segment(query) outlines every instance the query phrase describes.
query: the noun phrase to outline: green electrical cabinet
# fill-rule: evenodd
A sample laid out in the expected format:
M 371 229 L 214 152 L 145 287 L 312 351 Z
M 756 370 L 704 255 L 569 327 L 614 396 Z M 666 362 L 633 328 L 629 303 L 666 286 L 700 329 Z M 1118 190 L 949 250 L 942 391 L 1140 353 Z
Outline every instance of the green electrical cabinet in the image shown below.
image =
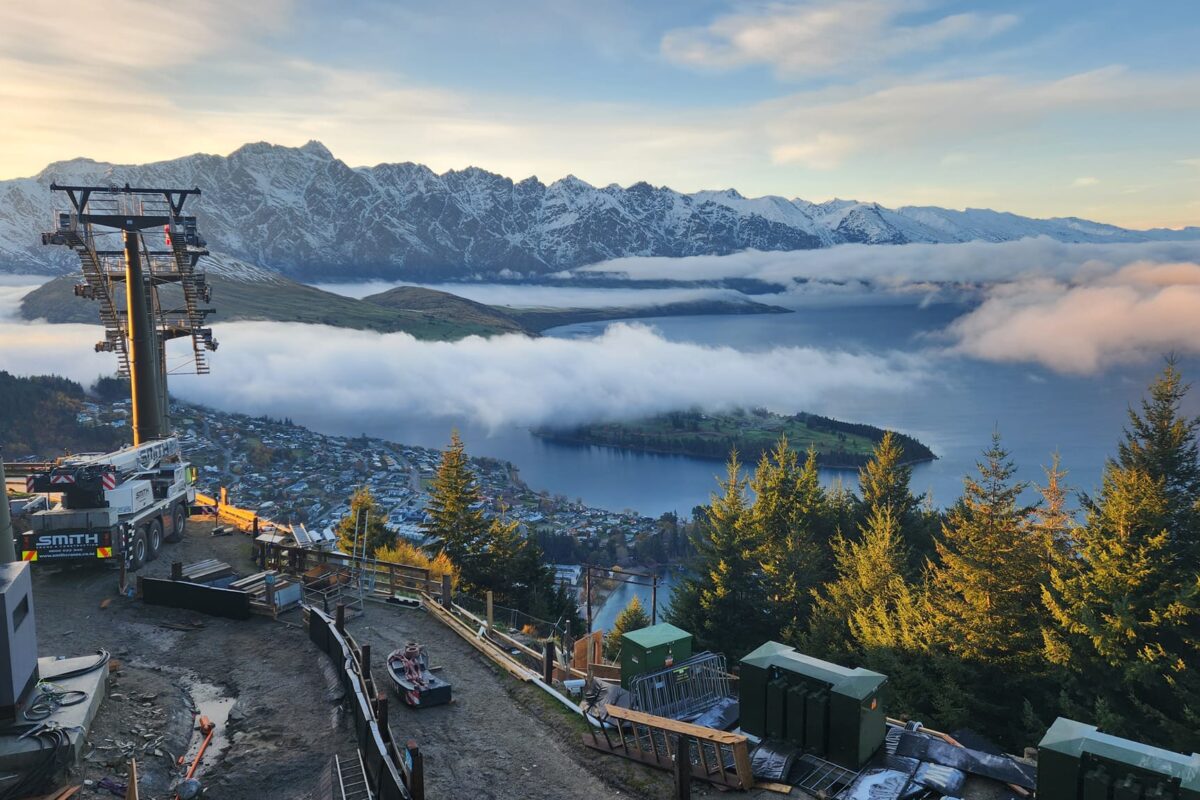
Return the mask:
M 849 669 L 796 652 L 794 648 L 775 642 L 767 642 L 741 660 L 739 683 L 741 730 L 762 738 L 781 739 L 846 768 L 856 770 L 863 766 L 883 744 L 886 728 L 883 692 L 887 680 L 885 675 L 860 668 Z
M 1183 755 L 1102 733 L 1094 726 L 1059 717 L 1039 743 L 1038 760 L 1037 797 L 1059 800 L 1200 800 L 1200 754 Z
M 628 689 L 633 678 L 646 673 L 660 670 L 691 657 L 693 638 L 691 634 L 666 622 L 622 634 L 620 658 L 622 687 Z

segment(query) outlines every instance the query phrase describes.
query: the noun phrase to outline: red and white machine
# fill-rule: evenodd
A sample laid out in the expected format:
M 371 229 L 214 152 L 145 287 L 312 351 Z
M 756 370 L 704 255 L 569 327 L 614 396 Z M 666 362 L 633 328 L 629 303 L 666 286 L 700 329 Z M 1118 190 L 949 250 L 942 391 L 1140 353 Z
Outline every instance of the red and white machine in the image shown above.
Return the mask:
M 21 537 L 20 557 L 26 561 L 124 558 L 129 569 L 135 570 L 158 555 L 164 542 L 178 541 L 195 498 L 194 471 L 181 457 L 178 440 L 172 436 L 104 454 L 86 454 L 59 459 L 48 471 L 27 476 L 27 491 L 39 493 L 59 493 L 60 503 L 30 516 L 31 531 Z

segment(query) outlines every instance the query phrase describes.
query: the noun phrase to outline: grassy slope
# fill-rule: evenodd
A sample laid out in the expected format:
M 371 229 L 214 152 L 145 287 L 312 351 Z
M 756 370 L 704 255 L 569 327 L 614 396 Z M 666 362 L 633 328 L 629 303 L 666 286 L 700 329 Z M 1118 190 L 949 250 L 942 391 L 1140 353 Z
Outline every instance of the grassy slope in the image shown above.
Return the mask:
M 218 311 L 209 318 L 215 322 L 242 320 L 264 320 L 318 324 L 386 332 L 405 331 L 420 339 L 435 340 L 452 340 L 475 334 L 485 336 L 520 329 L 513 320 L 489 319 L 479 315 L 459 318 L 450 302 L 442 308 L 412 309 L 393 308 L 331 293 L 280 277 L 269 281 L 236 281 L 221 275 L 209 274 L 213 299 L 211 305 Z M 27 319 L 43 318 L 56 323 L 73 322 L 98 324 L 97 305 L 73 295 L 74 279 L 62 276 L 33 291 L 22 300 L 21 313 Z M 161 289 L 161 304 L 171 306 L 173 287 Z
M 774 446 L 781 435 L 786 435 L 792 447 L 802 453 L 813 447 L 817 452 L 820 465 L 832 467 L 856 467 L 865 462 L 884 431 L 872 426 L 844 423 L 803 414 L 792 417 L 769 413 L 741 412 L 726 414 L 701 414 L 697 412 L 678 412 L 626 422 L 597 423 L 566 430 L 541 429 L 534 432 L 551 440 L 582 444 L 596 444 L 634 450 L 678 454 L 723 460 L 735 446 L 745 463 L 753 463 L 761 454 Z M 926 447 L 910 437 L 900 435 L 909 461 L 929 460 L 935 456 Z
M 475 325 L 500 331 L 517 332 L 529 332 L 524 325 L 504 310 L 466 299 L 453 294 L 416 286 L 401 286 L 376 294 L 365 297 L 362 302 L 397 311 L 453 319 L 464 325 Z

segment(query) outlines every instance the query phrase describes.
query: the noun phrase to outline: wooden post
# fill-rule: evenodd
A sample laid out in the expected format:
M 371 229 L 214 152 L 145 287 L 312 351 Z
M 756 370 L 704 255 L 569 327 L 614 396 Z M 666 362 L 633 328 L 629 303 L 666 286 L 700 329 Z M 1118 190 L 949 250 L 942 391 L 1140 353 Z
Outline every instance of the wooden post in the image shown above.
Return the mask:
M 175 581 L 179 581 L 183 580 L 183 564 L 179 560 L 171 563 L 171 580 Z
M 452 606 L 452 599 L 451 576 L 448 574 L 443 574 L 441 580 L 441 603 L 444 609 L 450 610 Z
M 335 612 L 335 626 L 337 631 L 344 634 L 345 628 L 345 615 L 346 609 L 345 604 L 339 602 L 336 607 Z
M 593 620 L 592 609 L 591 574 L 591 565 L 587 563 L 586 568 L 585 583 L 586 605 L 586 614 L 587 632 L 589 635 L 592 631 Z
M 405 746 L 411 760 L 411 771 L 409 775 L 409 784 L 408 788 L 413 800 L 425 800 L 423 770 L 423 756 L 415 740 L 409 740 Z
M 389 595 L 394 597 L 396 592 L 396 578 L 395 565 L 390 563 L 388 565 Z
M 554 653 L 554 643 L 552 639 L 546 639 L 544 643 L 542 678 L 547 685 L 553 685 L 555 660 Z
M 376 720 L 380 731 L 385 741 L 390 740 L 390 730 L 388 726 L 388 721 L 389 717 L 388 708 L 389 701 L 386 693 L 381 691 L 377 693 L 376 704 Z
M 691 770 L 690 755 L 691 737 L 683 733 L 675 737 L 674 774 L 675 800 L 691 800 Z
M 486 615 L 487 631 L 490 633 L 493 627 L 493 600 L 494 596 L 492 591 L 488 590 L 486 593 Z
M 365 644 L 360 647 L 360 664 L 361 674 L 364 679 L 370 678 L 371 674 L 371 645 Z

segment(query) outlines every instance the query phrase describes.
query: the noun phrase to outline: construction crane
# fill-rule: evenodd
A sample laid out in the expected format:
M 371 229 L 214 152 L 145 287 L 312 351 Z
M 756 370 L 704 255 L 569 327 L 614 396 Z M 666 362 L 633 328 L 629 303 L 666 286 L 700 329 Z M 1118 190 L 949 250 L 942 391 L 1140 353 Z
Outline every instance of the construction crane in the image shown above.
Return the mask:
M 50 186 L 53 191 L 65 193 L 70 209 L 55 211 L 55 229 L 42 235 L 43 245 L 67 245 L 79 255 L 83 282 L 76 286 L 75 295 L 98 301 L 106 335 L 95 350 L 117 353 L 120 374 L 131 379 L 133 445 L 110 453 L 69 456 L 28 470 L 26 491 L 60 496 L 56 505 L 29 515 L 31 530 L 20 537 L 20 559 L 28 561 L 83 559 L 121 559 L 133 571 L 157 556 L 164 542 L 178 541 L 195 498 L 195 470 L 181 456 L 178 439 L 171 437 L 168 410 L 166 341 L 189 337 L 192 347 L 188 362 L 199 375 L 209 371 L 205 353 L 218 347 L 205 319 L 214 310 L 200 306 L 211 298 L 204 274 L 196 268 L 200 258 L 208 253 L 193 216 L 183 215 L 184 203 L 200 189 L 159 189 L 106 186 Z M 177 285 L 182 296 L 176 307 L 164 307 L 158 288 Z M 121 249 L 105 246 L 105 236 L 121 235 Z
M 196 263 L 208 252 L 198 232 L 196 218 L 182 213 L 188 197 L 201 194 L 199 189 L 167 189 L 106 186 L 68 186 L 51 184 L 51 190 L 64 193 L 71 206 L 55 212 L 56 228 L 42 235 L 43 244 L 68 246 L 79 255 L 83 282 L 75 286 L 75 295 L 97 301 L 106 337 L 96 345 L 96 351 L 117 353 L 119 375 L 131 378 L 134 445 L 169 436 L 167 374 L 181 369 L 168 369 L 166 341 L 189 337 L 192 345 L 187 367 L 199 375 L 210 371 L 205 353 L 218 347 L 211 328 L 204 323 L 213 310 L 200 304 L 210 302 L 210 288 Z M 159 296 L 159 286 L 178 285 L 182 295 L 177 307 L 164 307 Z M 119 234 L 122 240 L 120 250 L 106 244 L 105 238 Z

